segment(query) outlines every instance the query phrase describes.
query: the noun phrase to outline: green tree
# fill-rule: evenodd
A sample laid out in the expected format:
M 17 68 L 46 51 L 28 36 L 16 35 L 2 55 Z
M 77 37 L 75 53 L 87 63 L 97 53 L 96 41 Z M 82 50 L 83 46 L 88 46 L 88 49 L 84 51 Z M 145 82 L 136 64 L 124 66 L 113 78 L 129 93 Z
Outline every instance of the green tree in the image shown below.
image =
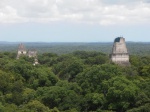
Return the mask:
M 139 68 L 139 75 L 143 76 L 150 77 L 150 65 L 146 65 Z
M 58 58 L 57 54 L 51 53 L 43 53 L 43 54 L 38 56 L 38 60 L 40 64 L 44 65 L 51 66 L 57 63 L 57 56 Z
M 29 81 L 29 86 L 35 89 L 38 87 L 49 86 L 53 86 L 57 83 L 59 79 L 58 78 L 51 70 L 52 69 L 50 69 L 46 67 L 38 67 L 40 68 L 36 68 L 31 71 L 30 77 L 28 83 Z
M 104 80 L 108 80 L 112 77 L 118 75 L 122 74 L 121 73 L 121 69 L 116 65 L 106 64 L 102 64 L 104 65 L 99 65 L 90 67 L 88 68 L 83 72 L 77 75 L 76 79 L 77 83 L 81 86 L 84 91 L 84 93 L 100 92 L 104 92 L 105 94 L 105 91 L 102 91 L 102 83 Z
M 70 81 L 74 81 L 74 79 L 78 73 L 82 72 L 83 70 L 83 64 L 81 60 L 75 57 L 69 57 L 71 58 L 63 59 L 59 59 L 64 61 L 57 63 L 58 64 L 54 65 L 53 70 L 54 73 L 59 76 L 60 79 L 64 79 Z
M 63 110 L 69 110 L 75 108 L 78 110 L 80 110 L 80 105 L 79 107 L 80 99 L 79 95 L 74 92 L 73 90 L 69 90 L 64 87 L 54 86 L 52 87 L 48 87 L 38 88 L 37 93 L 37 95 L 41 100 L 44 104 L 50 108 L 52 108 L 56 107 L 60 110 L 63 111 L 61 110 L 65 111 Z
M 105 107 L 103 107 L 106 102 L 106 100 L 104 96 L 104 94 L 100 93 L 102 94 L 98 93 L 88 93 L 87 95 L 86 93 L 84 100 L 82 108 L 85 109 L 82 111 L 97 111 L 102 109 Z
M 139 88 L 132 82 L 127 79 L 126 77 L 122 76 L 117 76 L 115 77 L 114 77 L 108 80 L 109 81 L 104 81 L 103 83 L 103 87 L 106 92 L 107 90 L 106 96 L 107 102 L 108 100 L 107 106 L 108 104 L 108 109 L 116 111 L 120 111 L 121 112 L 125 111 L 130 108 L 134 106 L 135 104 L 135 99 L 139 92 Z
M 33 100 L 29 102 L 24 106 L 25 109 L 23 110 L 27 110 L 24 112 L 28 111 L 29 112 L 51 112 L 50 109 L 43 104 L 37 100 Z

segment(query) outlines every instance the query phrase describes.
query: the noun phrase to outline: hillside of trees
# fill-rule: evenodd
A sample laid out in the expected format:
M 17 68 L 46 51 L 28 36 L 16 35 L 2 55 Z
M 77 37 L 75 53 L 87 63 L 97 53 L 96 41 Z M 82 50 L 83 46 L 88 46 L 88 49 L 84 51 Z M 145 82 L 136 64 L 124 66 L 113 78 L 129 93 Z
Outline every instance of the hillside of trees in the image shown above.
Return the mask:
M 150 112 L 150 55 L 145 56 L 137 55 L 130 55 L 130 60 L 131 66 L 126 67 L 124 66 L 119 66 L 115 64 L 110 62 L 107 54 L 101 52 L 91 51 L 75 51 L 71 53 L 58 55 L 54 53 L 42 53 L 38 55 L 39 65 L 33 66 L 34 59 L 23 56 L 18 60 L 16 60 L 16 53 L 10 52 L 1 52 L 0 55 L 0 112 L 126 112 Z

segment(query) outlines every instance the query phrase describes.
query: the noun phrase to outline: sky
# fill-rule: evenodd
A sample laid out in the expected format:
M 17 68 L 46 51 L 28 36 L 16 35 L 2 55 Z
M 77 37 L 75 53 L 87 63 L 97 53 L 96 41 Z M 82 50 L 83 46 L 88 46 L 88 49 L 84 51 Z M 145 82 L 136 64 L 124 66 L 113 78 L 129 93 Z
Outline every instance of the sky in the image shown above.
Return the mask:
M 113 42 L 116 37 L 123 36 L 127 41 L 142 42 L 150 42 L 150 0 L 0 0 L 0 41 L 19 42 Z

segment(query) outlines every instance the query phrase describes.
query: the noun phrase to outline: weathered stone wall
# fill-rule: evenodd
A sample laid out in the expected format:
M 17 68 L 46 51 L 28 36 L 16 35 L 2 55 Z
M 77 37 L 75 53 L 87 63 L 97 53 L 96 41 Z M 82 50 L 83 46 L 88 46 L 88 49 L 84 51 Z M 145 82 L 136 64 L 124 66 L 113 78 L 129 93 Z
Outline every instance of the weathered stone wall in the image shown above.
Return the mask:
M 114 43 L 112 53 L 116 54 L 117 53 L 128 53 L 127 50 L 125 42 L 125 39 L 121 37 L 120 36 L 120 41 L 118 42 L 119 41 L 114 41 Z
M 35 50 L 29 50 L 28 52 L 28 56 L 31 57 L 37 57 L 37 51 Z
M 28 56 L 29 58 L 33 57 L 34 58 L 34 62 L 33 65 L 40 64 L 38 62 L 37 55 L 37 51 L 35 49 L 29 50 L 28 49 L 28 53 L 24 45 L 21 43 L 18 47 L 17 59 L 20 59 L 18 58 L 22 55 Z
M 26 55 L 27 53 L 27 51 L 18 51 L 17 58 L 18 60 L 21 55 Z
M 22 55 L 20 54 L 26 55 L 28 53 L 25 51 L 18 51 L 18 55 Z
M 121 64 L 130 64 L 129 61 L 129 56 L 126 46 L 125 39 L 123 37 L 119 37 L 115 39 L 114 42 L 112 52 L 110 56 L 111 61 L 115 63 L 119 64 L 123 63 Z
M 127 54 L 116 54 L 118 55 L 113 55 L 111 56 L 111 60 L 114 62 L 120 62 L 125 61 L 129 61 L 129 55 Z
M 20 45 L 19 43 L 18 49 L 17 58 L 18 60 L 21 55 L 26 55 L 27 53 L 25 46 L 21 43 Z

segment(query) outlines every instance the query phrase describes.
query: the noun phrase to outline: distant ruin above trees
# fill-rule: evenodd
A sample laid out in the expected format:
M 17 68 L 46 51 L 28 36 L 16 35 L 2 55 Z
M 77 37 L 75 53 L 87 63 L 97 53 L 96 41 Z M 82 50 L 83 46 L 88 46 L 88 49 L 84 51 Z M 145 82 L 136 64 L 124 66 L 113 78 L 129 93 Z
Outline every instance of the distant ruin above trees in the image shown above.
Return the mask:
M 122 65 L 130 65 L 129 58 L 129 54 L 126 47 L 125 38 L 121 37 L 119 37 L 115 39 L 114 42 L 112 50 L 112 54 L 111 52 L 110 57 L 111 61 L 117 64 Z
M 18 60 L 20 56 L 24 55 L 29 57 L 29 58 L 33 57 L 35 62 L 32 64 L 34 65 L 38 64 L 37 55 L 37 51 L 34 49 L 27 50 L 23 44 L 21 44 L 23 43 L 19 44 L 18 49 L 17 58 Z
M 19 43 L 18 50 L 17 58 L 18 60 L 21 55 L 26 55 L 27 53 L 27 51 L 24 45 L 21 43 L 20 45 Z

